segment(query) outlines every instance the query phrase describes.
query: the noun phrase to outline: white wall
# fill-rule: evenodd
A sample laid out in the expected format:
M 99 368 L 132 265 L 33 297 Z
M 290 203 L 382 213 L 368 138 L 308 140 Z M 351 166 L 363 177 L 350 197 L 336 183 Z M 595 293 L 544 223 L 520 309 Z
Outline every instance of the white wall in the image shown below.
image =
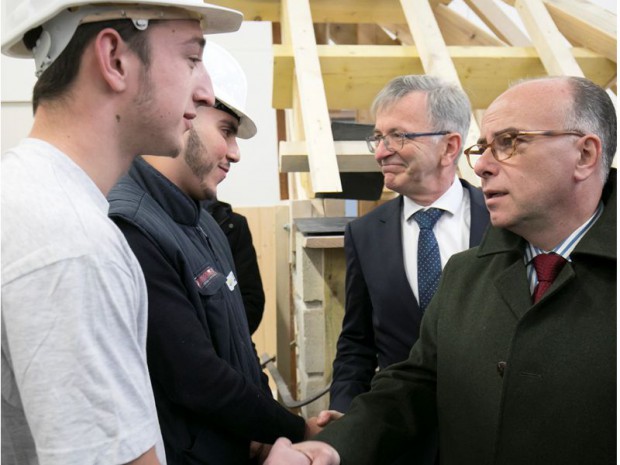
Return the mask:
M 248 140 L 238 139 L 242 158 L 240 163 L 234 165 L 227 178 L 219 187 L 219 198 L 236 206 L 271 206 L 279 203 L 278 161 L 275 110 L 271 108 L 272 92 L 272 70 L 273 66 L 272 49 L 271 22 L 245 22 L 237 33 L 212 35 L 206 38 L 228 49 L 239 62 L 245 71 L 248 79 L 248 113 L 257 124 L 258 132 L 256 136 Z M 20 139 L 27 136 L 32 123 L 31 94 L 35 81 L 33 60 L 14 59 L 1 55 L 1 136 L 0 143 L 2 152 L 17 144 Z
M 238 139 L 241 152 L 241 161 L 232 167 L 226 180 L 221 183 L 218 189 L 218 198 L 235 206 L 271 206 L 279 203 L 279 186 L 276 120 L 275 111 L 272 107 L 273 64 L 271 22 L 244 22 L 239 32 L 209 36 L 207 40 L 211 40 L 226 48 L 238 60 L 245 71 L 248 79 L 248 113 L 257 124 L 258 132 L 251 140 Z

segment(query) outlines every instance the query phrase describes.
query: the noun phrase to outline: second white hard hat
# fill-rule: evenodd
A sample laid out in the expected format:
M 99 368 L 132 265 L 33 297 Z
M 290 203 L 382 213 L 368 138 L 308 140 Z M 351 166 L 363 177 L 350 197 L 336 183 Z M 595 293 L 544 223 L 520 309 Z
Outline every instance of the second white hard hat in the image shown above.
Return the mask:
M 219 45 L 208 40 L 203 55 L 203 62 L 211 78 L 212 83 L 216 100 L 222 104 L 235 114 L 239 119 L 238 137 L 245 139 L 251 138 L 256 134 L 257 130 L 256 126 L 252 119 L 248 116 L 246 108 L 247 88 L 247 79 L 244 71 L 240 64 L 229 52 Z
M 35 58 L 37 74 L 45 70 L 62 52 L 81 23 L 114 19 L 131 19 L 138 28 L 146 27 L 148 20 L 159 19 L 198 19 L 205 34 L 229 32 L 238 30 L 244 17 L 240 12 L 219 6 L 206 3 L 200 0 L 2 0 L 2 54 L 20 58 Z M 40 27 L 44 28 L 33 52 L 27 48 L 23 41 L 24 35 L 29 31 Z

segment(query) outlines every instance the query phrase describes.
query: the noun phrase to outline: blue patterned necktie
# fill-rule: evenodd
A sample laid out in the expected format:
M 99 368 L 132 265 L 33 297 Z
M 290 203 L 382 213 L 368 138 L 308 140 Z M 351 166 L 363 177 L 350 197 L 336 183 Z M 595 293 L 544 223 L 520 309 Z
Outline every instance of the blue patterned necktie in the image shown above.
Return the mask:
M 444 211 L 436 208 L 431 208 L 426 210 L 420 210 L 413 215 L 414 220 L 418 223 L 420 230 L 418 241 L 418 284 L 419 306 L 423 313 L 437 289 L 441 273 L 441 262 L 438 243 L 433 232 L 433 227 Z

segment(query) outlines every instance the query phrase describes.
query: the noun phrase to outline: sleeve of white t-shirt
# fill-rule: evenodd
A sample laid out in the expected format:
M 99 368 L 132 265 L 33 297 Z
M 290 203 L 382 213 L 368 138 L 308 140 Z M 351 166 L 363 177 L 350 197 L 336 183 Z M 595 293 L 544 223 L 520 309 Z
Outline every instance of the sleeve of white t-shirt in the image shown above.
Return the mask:
M 122 464 L 135 459 L 154 446 L 160 436 L 145 356 L 146 317 L 135 310 L 144 304 L 136 287 L 142 284 L 124 265 L 108 258 L 104 252 L 77 255 L 49 263 L 3 285 L 2 290 L 4 335 L 3 350 L 7 350 L 15 380 L 41 465 L 59 465 Z

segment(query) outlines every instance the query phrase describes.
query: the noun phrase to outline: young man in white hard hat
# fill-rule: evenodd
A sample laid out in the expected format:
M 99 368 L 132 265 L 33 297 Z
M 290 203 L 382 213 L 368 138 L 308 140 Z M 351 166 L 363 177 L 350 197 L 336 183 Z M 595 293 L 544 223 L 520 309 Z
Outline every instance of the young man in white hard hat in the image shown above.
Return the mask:
M 171 156 L 181 150 L 183 133 L 190 127 L 198 107 L 215 103 L 210 81 L 201 60 L 205 33 L 237 30 L 242 18 L 238 12 L 203 3 L 199 0 L 109 2 L 65 0 L 11 0 L 3 5 L 2 52 L 10 56 L 34 58 L 38 79 L 33 94 L 34 124 L 28 138 L 2 156 L 2 464 L 165 464 L 165 459 L 145 357 L 147 313 L 146 289 L 142 272 L 124 237 L 107 217 L 106 194 L 140 152 Z
M 281 434 L 290 438 L 302 438 L 312 430 L 313 420 L 306 426 L 302 418 L 289 412 L 273 399 L 251 340 L 229 244 L 217 223 L 200 205 L 201 200 L 215 196 L 218 184 L 225 178 L 232 164 L 240 160 L 237 137 L 250 138 L 256 133 L 256 127 L 244 108 L 247 86 L 244 72 L 233 57 L 222 48 L 208 43 L 204 60 L 212 75 L 217 104 L 213 107 L 200 107 L 193 127 L 187 134 L 184 153 L 176 159 L 148 156 L 136 159 L 129 172 L 109 194 L 110 215 L 125 235 L 144 271 L 147 284 L 149 304 L 147 354 L 168 464 L 205 463 L 240 465 L 249 463 L 251 441 L 270 444 Z

